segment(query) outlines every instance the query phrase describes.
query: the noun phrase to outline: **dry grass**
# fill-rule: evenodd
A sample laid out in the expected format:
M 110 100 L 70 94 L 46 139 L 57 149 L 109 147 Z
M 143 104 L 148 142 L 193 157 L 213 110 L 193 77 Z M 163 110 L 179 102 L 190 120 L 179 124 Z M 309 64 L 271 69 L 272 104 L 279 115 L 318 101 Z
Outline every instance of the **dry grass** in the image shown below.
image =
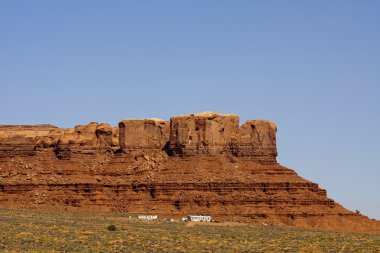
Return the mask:
M 183 223 L 176 222 L 140 221 L 133 219 L 128 219 L 128 214 L 82 213 L 59 213 L 4 209 L 0 209 L 0 252 L 380 252 L 380 234 L 343 233 L 275 227 L 267 227 L 248 225 L 229 224 L 225 226 L 215 226 L 205 225 L 187 226 Z M 116 226 L 117 231 L 110 231 L 106 228 L 112 224 Z

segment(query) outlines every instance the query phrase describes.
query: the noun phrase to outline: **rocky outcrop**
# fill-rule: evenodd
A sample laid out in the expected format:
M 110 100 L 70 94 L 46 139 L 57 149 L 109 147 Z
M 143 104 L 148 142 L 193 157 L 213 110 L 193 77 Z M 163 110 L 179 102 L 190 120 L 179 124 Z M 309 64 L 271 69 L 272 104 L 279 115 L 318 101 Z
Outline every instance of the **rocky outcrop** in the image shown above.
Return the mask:
M 114 150 L 115 151 L 119 149 L 120 148 L 119 141 L 119 127 L 117 126 L 118 127 L 113 127 L 112 130 L 112 146 Z
M 50 131 L 53 131 L 57 129 L 55 126 L 49 125 L 33 125 L 35 126 L 27 125 L 20 125 L 16 126 L 4 125 L 0 125 L 0 158 L 2 157 L 6 158 L 18 156 L 32 156 L 36 154 L 36 143 L 35 139 L 44 136 L 48 135 Z
M 350 212 L 327 197 L 326 192 L 317 185 L 298 176 L 294 171 L 280 165 L 276 161 L 276 127 L 274 123 L 262 120 L 250 120 L 239 126 L 238 115 L 210 113 L 202 113 L 172 117 L 170 122 L 156 119 L 134 120 L 122 120 L 116 128 L 106 124 L 95 123 L 63 129 L 48 125 L 28 126 L 0 126 L 0 206 L 65 210 L 65 209 L 95 210 L 140 213 L 149 213 L 177 217 L 190 214 L 209 214 L 220 220 L 259 222 L 276 225 L 284 225 L 352 230 L 359 227 L 364 231 L 380 231 L 379 222 L 371 220 L 357 213 Z
M 170 122 L 155 118 L 142 120 L 134 119 L 122 120 L 116 128 L 106 124 L 101 124 L 93 122 L 86 125 L 80 125 L 73 128 L 58 128 L 50 125 L 30 126 L 1 126 L 0 131 L 0 155 L 7 157 L 17 155 L 34 155 L 38 149 L 52 148 L 58 158 L 67 160 L 73 155 L 82 153 L 93 154 L 100 152 L 115 152 L 122 151 L 127 153 L 133 151 L 160 151 L 164 150 L 171 156 L 186 156 L 230 154 L 234 156 L 247 158 L 265 164 L 276 163 L 277 152 L 276 147 L 276 125 L 268 121 L 258 120 L 250 120 L 239 127 L 239 116 L 231 114 L 221 114 L 209 112 L 172 117 Z
M 172 117 L 170 124 L 169 151 L 170 149 L 171 154 L 185 156 L 190 156 L 203 154 L 212 155 L 223 154 L 221 153 L 229 152 L 229 147 L 233 140 L 237 139 L 237 132 L 239 125 L 239 116 L 230 114 L 224 115 L 215 113 L 207 112 L 206 113 L 194 114 Z
M 119 124 L 119 144 L 122 149 L 127 150 L 140 150 L 144 149 L 149 150 L 162 150 L 165 146 L 168 140 L 169 134 L 169 122 L 159 119 L 153 119 L 135 120 L 134 119 L 122 120 Z
M 101 124 L 92 122 L 87 125 L 79 125 L 73 128 L 63 129 L 54 129 L 44 136 L 40 136 L 34 140 L 38 148 L 52 148 L 57 158 L 69 160 L 73 154 L 90 154 L 94 155 L 97 153 L 111 152 L 112 140 L 112 127 L 108 124 Z
M 209 112 L 194 114 L 172 117 L 170 124 L 169 151 L 172 155 L 191 156 L 203 154 L 210 155 L 231 154 L 240 157 L 248 158 L 263 163 L 271 164 L 276 162 L 277 153 L 276 144 L 276 133 L 277 129 L 275 124 L 269 121 L 261 120 L 249 120 L 239 127 L 239 116 L 231 114 L 220 114 Z
M 262 163 L 275 163 L 277 155 L 276 140 L 276 135 L 277 129 L 276 125 L 272 122 L 263 120 L 250 120 L 246 122 L 238 129 L 237 134 L 238 138 L 232 140 L 231 147 L 231 152 L 239 157 L 245 157 L 253 159 L 258 161 Z

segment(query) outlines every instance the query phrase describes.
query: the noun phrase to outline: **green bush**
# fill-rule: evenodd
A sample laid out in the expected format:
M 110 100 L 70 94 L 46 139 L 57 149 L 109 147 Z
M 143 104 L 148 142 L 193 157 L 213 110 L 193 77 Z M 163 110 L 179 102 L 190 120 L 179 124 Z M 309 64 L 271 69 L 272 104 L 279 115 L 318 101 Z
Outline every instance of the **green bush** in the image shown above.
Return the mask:
M 110 225 L 106 228 L 110 231 L 116 231 L 117 229 L 115 225 Z

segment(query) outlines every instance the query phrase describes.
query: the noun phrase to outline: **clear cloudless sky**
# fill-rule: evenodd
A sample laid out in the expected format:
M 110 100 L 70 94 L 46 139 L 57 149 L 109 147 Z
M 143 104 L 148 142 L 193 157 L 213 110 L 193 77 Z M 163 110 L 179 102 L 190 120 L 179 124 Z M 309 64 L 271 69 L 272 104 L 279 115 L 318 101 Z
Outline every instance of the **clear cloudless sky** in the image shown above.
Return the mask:
M 116 125 L 120 119 L 156 117 L 167 119 L 174 115 L 205 111 L 240 114 L 241 123 L 249 119 L 269 119 L 278 124 L 278 162 L 295 170 L 300 176 L 317 183 L 328 191 L 328 196 L 351 210 L 358 210 L 372 218 L 380 219 L 380 172 L 379 168 L 380 120 L 380 0 L 324 0 L 318 1 L 304 0 L 228 1 L 220 0 L 168 1 L 85 1 L 0 0 L 0 124 L 29 124 L 50 123 L 60 127 L 69 127 L 94 121 Z

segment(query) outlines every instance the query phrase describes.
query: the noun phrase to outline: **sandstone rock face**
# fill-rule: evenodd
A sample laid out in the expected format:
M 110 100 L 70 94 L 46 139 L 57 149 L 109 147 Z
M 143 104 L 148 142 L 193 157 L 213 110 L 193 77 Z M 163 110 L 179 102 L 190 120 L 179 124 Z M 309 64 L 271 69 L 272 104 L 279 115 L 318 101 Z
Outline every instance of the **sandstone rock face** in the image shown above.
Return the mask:
M 276 142 L 276 135 L 277 129 L 276 125 L 272 122 L 263 120 L 249 120 L 242 125 L 238 130 L 237 139 L 232 140 L 231 152 L 240 157 L 246 157 L 258 160 L 262 163 L 272 163 L 276 162 L 277 153 Z
M 203 154 L 211 155 L 228 154 L 232 154 L 238 157 L 248 158 L 263 163 L 271 164 L 276 162 L 277 153 L 276 142 L 276 133 L 277 129 L 275 124 L 269 121 L 261 120 L 249 120 L 239 127 L 239 118 L 237 115 L 227 114 L 226 115 L 209 112 L 205 113 L 195 114 L 173 117 L 172 116 L 170 125 L 169 150 L 171 154 L 182 156 L 191 156 Z
M 101 124 L 92 122 L 87 125 L 79 125 L 73 128 L 61 129 L 54 129 L 43 135 L 36 137 L 34 140 L 36 147 L 41 148 L 50 148 L 54 150 L 56 156 L 61 159 L 69 160 L 72 154 L 78 154 L 82 153 L 89 154 L 94 154 L 98 152 L 110 152 L 112 144 L 112 127 L 108 124 Z
M 112 146 L 117 148 L 114 149 L 116 149 L 120 148 L 119 143 L 119 127 L 113 127 L 112 130 Z
M 174 117 L 171 118 L 170 128 L 169 149 L 171 153 L 184 156 L 188 156 L 204 154 L 212 155 L 221 154 L 229 151 L 229 146 L 233 140 L 237 138 L 237 132 L 239 125 L 239 117 L 236 115 L 223 115 L 215 113 L 200 113 Z
M 380 224 L 361 215 L 347 210 L 327 197 L 326 192 L 317 185 L 298 176 L 294 171 L 280 165 L 276 161 L 276 127 L 274 123 L 262 120 L 249 120 L 239 127 L 239 119 L 237 115 L 225 115 L 214 113 L 202 113 L 173 117 L 170 122 L 156 119 L 138 120 L 122 120 L 118 127 L 93 122 L 85 126 L 77 126 L 73 128 L 59 128 L 49 125 L 25 126 L 0 126 L 0 206 L 58 210 L 73 209 L 156 214 L 172 217 L 180 217 L 192 214 L 200 214 L 211 215 L 218 220 L 226 220 L 264 223 L 277 225 L 380 232 Z
M 58 129 L 54 126 L 50 125 L 37 125 L 33 126 L 27 125 L 12 126 L 6 125 L 0 125 L 0 157 L 7 157 L 35 155 L 36 152 L 35 147 L 35 139 L 47 135 L 51 131 Z
M 167 142 L 169 135 L 169 122 L 159 119 L 131 120 L 124 120 L 119 123 L 119 143 L 120 147 L 126 150 L 139 150 L 143 149 L 154 150 L 162 150 L 165 146 Z

